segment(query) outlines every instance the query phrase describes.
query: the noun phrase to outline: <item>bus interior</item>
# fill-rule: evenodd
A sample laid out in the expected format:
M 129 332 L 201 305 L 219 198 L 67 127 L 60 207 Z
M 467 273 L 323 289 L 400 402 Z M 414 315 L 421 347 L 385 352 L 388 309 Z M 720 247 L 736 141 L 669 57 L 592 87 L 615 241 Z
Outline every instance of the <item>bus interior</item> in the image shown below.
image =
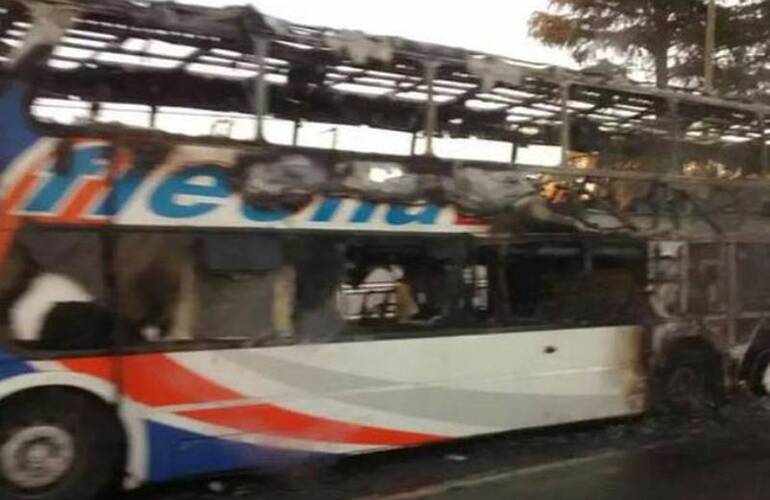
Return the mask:
M 70 352 L 112 348 L 119 340 L 125 348 L 187 348 L 279 345 L 379 339 L 638 323 L 645 313 L 646 248 L 632 239 L 588 239 L 574 235 L 533 237 L 525 242 L 476 242 L 466 237 L 416 237 L 325 235 L 298 235 L 285 237 L 269 233 L 124 231 L 108 240 L 100 232 L 68 229 L 30 228 L 19 235 L 9 258 L 16 273 L 5 272 L 1 298 L 5 335 L 20 346 L 36 350 Z M 51 310 L 42 321 L 34 313 L 45 305 Z M 110 330 L 123 337 L 113 339 Z

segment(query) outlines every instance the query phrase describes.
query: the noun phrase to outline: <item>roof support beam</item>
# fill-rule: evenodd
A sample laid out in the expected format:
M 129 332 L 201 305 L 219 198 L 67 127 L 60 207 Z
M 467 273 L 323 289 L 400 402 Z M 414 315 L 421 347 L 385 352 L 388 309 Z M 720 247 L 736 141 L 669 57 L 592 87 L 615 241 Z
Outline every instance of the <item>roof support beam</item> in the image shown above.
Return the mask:
M 439 64 L 434 61 L 429 61 L 425 63 L 425 79 L 427 90 L 427 97 L 424 128 L 426 136 L 426 146 L 425 153 L 429 156 L 433 156 L 433 139 L 437 126 L 437 111 L 435 99 L 435 89 L 434 82 Z
M 570 115 L 569 106 L 571 83 L 566 81 L 561 87 L 562 117 L 561 142 L 562 148 L 562 157 L 561 164 L 562 168 L 567 168 L 569 163 L 569 154 L 571 149 L 570 124 Z
M 255 141 L 260 142 L 264 142 L 264 118 L 268 110 L 268 96 L 267 87 L 268 83 L 265 78 L 267 71 L 266 60 L 268 53 L 269 40 L 263 38 L 255 38 L 254 43 L 255 56 L 258 67 L 258 73 L 255 80 L 254 96 L 256 125 Z

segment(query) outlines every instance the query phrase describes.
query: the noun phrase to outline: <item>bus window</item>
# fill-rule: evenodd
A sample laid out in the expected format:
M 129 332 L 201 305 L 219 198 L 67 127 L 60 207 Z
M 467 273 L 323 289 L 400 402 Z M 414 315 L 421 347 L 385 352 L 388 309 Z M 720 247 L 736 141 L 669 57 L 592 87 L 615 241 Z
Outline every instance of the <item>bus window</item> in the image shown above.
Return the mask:
M 199 263 L 197 275 L 199 294 L 198 310 L 200 318 L 196 323 L 197 338 L 243 338 L 248 342 L 258 344 L 265 340 L 276 338 L 291 338 L 294 334 L 293 320 L 295 273 L 287 258 L 283 241 L 278 236 L 247 233 L 240 234 L 213 233 L 201 235 L 197 246 Z
M 560 147 L 556 146 L 538 145 L 526 145 L 524 146 L 519 146 L 516 151 L 516 156 L 515 163 L 520 164 L 552 167 L 556 167 L 560 165 L 562 152 Z
M 673 104 L 663 97 L 639 94 L 581 85 L 570 86 L 570 99 L 567 103 L 570 115 L 567 138 L 563 159 L 569 167 L 587 170 L 595 169 L 628 171 L 634 174 L 650 174 L 670 172 L 678 161 L 676 154 L 676 135 Z M 586 183 L 570 180 L 570 188 L 577 192 L 587 205 L 612 213 L 621 225 L 632 230 L 638 229 L 631 219 L 632 215 L 653 213 L 656 209 L 655 200 L 659 193 L 652 182 L 638 180 L 605 178 Z
M 169 133 L 199 137 L 214 137 L 241 140 L 253 140 L 256 133 L 256 120 L 252 115 L 232 112 L 218 112 L 200 109 L 162 106 L 158 108 L 155 120 L 155 128 Z
M 335 238 L 308 236 L 280 236 L 264 233 L 216 231 L 184 232 L 122 231 L 115 240 L 115 259 L 116 303 L 120 322 L 129 332 L 129 337 L 142 344 L 153 344 L 157 348 L 172 348 L 189 343 L 211 347 L 255 347 L 269 345 L 329 341 L 337 338 L 345 324 L 338 306 L 337 292 L 344 275 L 343 251 Z
M 165 343 L 198 342 L 235 344 L 245 347 L 299 343 L 319 343 L 361 339 L 361 335 L 437 335 L 450 328 L 480 325 L 479 319 L 488 307 L 485 271 L 469 264 L 463 243 L 448 241 L 438 245 L 426 239 L 365 238 L 361 239 L 314 235 L 279 236 L 267 234 L 212 231 L 192 234 L 144 232 L 123 232 L 117 240 L 115 261 L 118 313 L 121 320 L 142 342 L 161 346 Z
M 489 306 L 486 266 L 477 262 L 478 256 L 472 254 L 462 240 L 402 239 L 394 238 L 379 240 L 373 238 L 349 243 L 346 248 L 347 279 L 340 289 L 340 308 L 351 331 L 411 335 L 427 332 L 437 335 L 454 328 L 487 326 Z
M 33 103 L 31 109 L 31 115 L 42 122 L 72 125 L 86 123 L 91 120 L 92 110 L 92 103 L 76 99 L 63 99 L 37 98 Z
M 4 339 L 28 348 L 55 351 L 106 349 L 112 345 L 113 316 L 108 309 L 109 297 L 102 258 L 104 247 L 104 237 L 99 230 L 57 229 L 32 225 L 27 225 L 16 232 L 0 271 L 0 318 Z
M 111 348 L 169 350 L 195 346 L 227 348 L 358 340 L 373 335 L 401 336 L 439 335 L 488 325 L 491 301 L 484 257 L 472 254 L 462 240 L 388 237 L 344 238 L 340 236 L 302 235 L 284 236 L 255 232 L 123 230 L 110 231 L 56 230 L 28 226 L 18 233 L 0 277 L 0 301 L 5 337 L 28 349 L 67 352 Z
M 473 161 L 480 161 L 500 163 L 511 163 L 513 159 L 513 147 L 512 143 L 500 141 L 486 140 L 475 138 L 460 138 L 438 137 L 433 139 L 433 150 L 436 156 L 443 159 Z M 416 154 L 425 154 L 426 142 L 422 137 L 416 143 Z
M 245 345 L 258 345 L 278 339 L 291 339 L 294 333 L 293 320 L 295 275 L 293 267 L 287 261 L 282 240 L 275 236 L 250 233 L 207 232 L 195 233 L 180 233 L 138 231 L 120 233 L 116 239 L 114 260 L 118 316 L 133 337 L 143 342 L 181 342 L 192 341 L 227 342 Z
M 193 338 L 193 315 L 195 308 L 195 296 L 191 289 L 193 268 L 192 236 L 170 233 L 148 232 L 120 232 L 115 236 L 112 255 L 116 290 L 115 303 L 120 323 L 132 337 L 141 341 L 155 341 L 163 339 L 185 340 Z
M 404 132 L 375 128 L 363 125 L 355 126 L 306 121 L 298 123 L 296 133 L 297 145 L 307 147 L 338 150 L 406 156 L 410 155 L 411 139 L 411 134 Z M 270 126 L 268 121 L 268 137 L 275 137 L 269 130 Z
M 294 311 L 292 316 L 294 327 L 294 338 L 296 342 L 324 342 L 342 339 L 348 317 L 345 313 L 344 298 L 340 296 L 340 290 L 345 280 L 345 272 L 348 265 L 345 259 L 345 245 L 343 239 L 333 236 L 306 235 L 293 237 L 287 240 L 287 255 L 295 272 Z
M 761 173 L 761 152 L 763 132 L 760 118 L 754 113 L 722 105 L 718 106 L 686 101 L 677 105 L 677 127 L 680 138 L 678 146 L 676 172 L 687 176 L 729 179 L 741 176 L 755 176 Z M 704 196 L 704 203 L 710 196 Z
M 505 275 L 510 315 L 506 322 L 513 325 L 575 325 L 608 323 L 615 324 L 633 323 L 641 312 L 645 263 L 643 251 L 632 245 L 599 245 L 595 248 L 585 248 L 583 244 L 564 242 L 537 242 L 529 244 L 514 245 L 508 249 L 505 264 Z
M 134 104 L 114 103 L 101 103 L 98 107 L 98 112 L 95 118 L 98 123 L 125 125 L 131 127 L 148 128 L 151 124 L 151 106 Z
M 569 138 L 567 157 L 570 167 L 587 168 L 620 169 L 647 172 L 659 172 L 667 170 L 672 158 L 674 125 L 671 105 L 666 99 L 650 95 L 643 95 L 579 85 L 575 85 L 570 88 L 570 100 L 567 105 L 570 111 Z
M 263 118 L 263 135 L 265 140 L 269 143 L 275 145 L 292 145 L 296 139 L 295 132 L 296 125 L 294 121 L 267 116 Z

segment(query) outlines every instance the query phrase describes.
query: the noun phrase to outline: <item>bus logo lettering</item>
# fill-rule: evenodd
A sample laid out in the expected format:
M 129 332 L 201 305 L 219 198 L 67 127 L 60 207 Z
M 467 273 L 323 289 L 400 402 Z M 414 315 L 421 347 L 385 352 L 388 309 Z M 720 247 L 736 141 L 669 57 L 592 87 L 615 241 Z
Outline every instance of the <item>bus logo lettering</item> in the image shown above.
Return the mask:
M 188 218 L 202 216 L 212 211 L 220 205 L 219 200 L 226 199 L 230 196 L 227 179 L 224 171 L 214 166 L 197 166 L 169 176 L 156 188 L 150 199 L 151 210 L 161 216 L 172 218 Z
M 55 211 L 67 192 L 80 183 L 84 177 L 103 177 L 105 170 L 105 146 L 98 147 L 74 148 L 66 159 L 66 165 L 60 171 L 54 161 L 47 172 L 47 180 L 39 191 L 31 199 L 25 207 L 26 212 L 51 213 Z

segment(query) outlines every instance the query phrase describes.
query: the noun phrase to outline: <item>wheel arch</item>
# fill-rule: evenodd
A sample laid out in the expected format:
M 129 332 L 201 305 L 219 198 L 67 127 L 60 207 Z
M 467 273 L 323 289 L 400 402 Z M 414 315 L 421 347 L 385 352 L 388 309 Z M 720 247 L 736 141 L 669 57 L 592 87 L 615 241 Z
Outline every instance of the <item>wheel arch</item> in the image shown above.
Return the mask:
M 122 483 L 125 488 L 132 489 L 144 483 L 147 477 L 147 436 L 141 415 L 135 404 L 128 401 L 121 401 L 113 384 L 80 374 L 56 372 L 38 372 L 14 377 L 0 382 L 0 412 L 6 404 L 11 404 L 14 399 L 24 397 L 31 397 L 44 391 L 58 391 L 83 397 L 105 410 L 116 426 L 115 432 L 119 432 L 123 447 Z
M 689 335 L 687 336 L 678 336 L 665 340 L 658 354 L 659 358 L 655 365 L 660 366 L 668 366 L 678 358 L 686 353 L 694 353 L 702 355 L 715 360 L 721 359 L 721 354 L 715 345 L 703 335 Z
M 714 404 L 718 405 L 725 401 L 726 393 L 724 356 L 714 344 L 706 337 L 702 335 L 677 335 L 669 338 L 664 341 L 657 352 L 652 374 L 652 382 L 650 386 L 650 398 L 653 408 L 664 409 L 672 405 L 666 394 L 669 377 L 678 366 L 688 365 L 694 362 L 703 366 L 706 388 Z

